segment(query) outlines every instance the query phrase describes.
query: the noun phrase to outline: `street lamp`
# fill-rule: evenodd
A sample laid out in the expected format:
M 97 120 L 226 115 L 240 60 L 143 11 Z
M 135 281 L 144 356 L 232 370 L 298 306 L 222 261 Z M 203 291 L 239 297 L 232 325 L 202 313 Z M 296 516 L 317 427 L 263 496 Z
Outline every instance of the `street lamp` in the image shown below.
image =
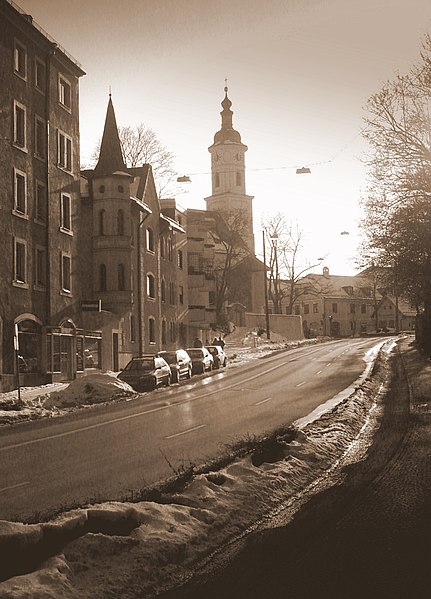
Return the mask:
M 278 257 L 277 248 L 279 236 L 275 230 L 270 237 L 271 247 L 271 252 L 273 252 L 273 270 L 272 274 L 274 289 L 274 293 L 273 297 L 275 301 L 273 301 L 274 307 L 274 312 L 277 313 L 281 312 L 281 306 L 279 306 L 279 282 L 278 261 Z

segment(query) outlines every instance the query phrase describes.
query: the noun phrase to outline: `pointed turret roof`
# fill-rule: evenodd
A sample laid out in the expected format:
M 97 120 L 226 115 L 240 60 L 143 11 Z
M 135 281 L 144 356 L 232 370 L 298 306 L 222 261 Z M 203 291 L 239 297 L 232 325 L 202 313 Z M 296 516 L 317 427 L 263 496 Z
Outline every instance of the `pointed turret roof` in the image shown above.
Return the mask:
M 94 176 L 100 176 L 109 175 L 117 171 L 126 171 L 126 166 L 124 162 L 118 130 L 111 95 L 110 93 L 106 116 L 104 130 L 101 143 L 98 162 L 94 170 Z
M 227 93 L 228 91 L 227 85 L 224 89 L 225 93 L 225 97 L 221 103 L 223 109 L 221 113 L 222 121 L 221 129 L 215 134 L 214 139 L 214 143 L 221 143 L 227 141 L 241 143 L 241 137 L 239 133 L 233 127 L 232 120 L 233 112 L 231 109 L 232 103 L 228 97 Z

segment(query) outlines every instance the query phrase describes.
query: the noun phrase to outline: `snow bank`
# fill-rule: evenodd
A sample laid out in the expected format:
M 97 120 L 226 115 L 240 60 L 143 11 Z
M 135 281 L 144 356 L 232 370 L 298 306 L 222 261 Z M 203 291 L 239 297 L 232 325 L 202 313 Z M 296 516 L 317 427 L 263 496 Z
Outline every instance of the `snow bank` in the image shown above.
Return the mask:
M 137 393 L 126 383 L 118 379 L 113 375 L 99 373 L 95 373 L 78 378 L 71 383 L 64 389 L 60 391 L 51 393 L 43 402 L 43 408 L 60 407 L 66 407 L 88 405 L 105 402 L 134 395 Z
M 65 541 L 57 555 L 50 557 L 31 573 L 13 577 L 0 584 L 0 596 L 6 599 L 42 598 L 61 597 L 66 599 L 117 596 L 124 598 L 150 597 L 162 589 L 177 585 L 187 577 L 194 563 L 209 556 L 219 547 L 240 535 L 252 525 L 313 486 L 327 474 L 355 442 L 366 424 L 370 411 L 383 388 L 388 375 L 388 351 L 383 351 L 377 361 L 372 374 L 354 393 L 314 421 L 306 424 L 290 442 L 280 439 L 282 454 L 277 462 L 254 466 L 252 454 L 237 460 L 219 471 L 195 476 L 182 492 L 162 497 L 160 502 L 119 503 L 111 502 L 68 513 L 50 523 L 31 525 L 0 523 L 0 546 L 2 553 L 14 544 L 14 534 L 22 540 L 21 548 L 42 546 L 50 525 Z

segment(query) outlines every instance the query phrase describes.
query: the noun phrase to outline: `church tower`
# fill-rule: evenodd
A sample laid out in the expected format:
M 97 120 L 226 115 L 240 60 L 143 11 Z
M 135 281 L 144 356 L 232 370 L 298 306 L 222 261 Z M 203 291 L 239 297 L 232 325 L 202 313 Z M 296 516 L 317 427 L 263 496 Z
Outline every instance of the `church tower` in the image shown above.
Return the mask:
M 250 252 L 254 255 L 254 243 L 252 205 L 253 196 L 246 195 L 245 182 L 245 168 L 244 155 L 248 148 L 242 143 L 240 134 L 233 128 L 232 119 L 233 113 L 231 109 L 232 103 L 228 97 L 228 88 L 224 87 L 225 96 L 221 104 L 223 109 L 221 113 L 221 129 L 214 135 L 214 142 L 208 149 L 211 155 L 212 187 L 212 195 L 205 198 L 207 210 L 228 214 L 234 214 L 241 213 L 241 220 L 243 220 L 242 236 Z

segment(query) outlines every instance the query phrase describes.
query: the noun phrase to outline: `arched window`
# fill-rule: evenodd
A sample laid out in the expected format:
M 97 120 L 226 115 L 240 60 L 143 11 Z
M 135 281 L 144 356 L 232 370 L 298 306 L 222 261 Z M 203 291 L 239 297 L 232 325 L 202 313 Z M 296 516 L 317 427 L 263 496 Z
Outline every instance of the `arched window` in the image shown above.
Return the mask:
M 166 283 L 164 279 L 162 279 L 161 284 L 161 302 L 166 302 Z
M 125 269 L 123 264 L 118 264 L 117 270 L 118 278 L 118 290 L 120 291 L 124 291 L 125 289 Z
M 98 215 L 98 225 L 99 235 L 101 236 L 105 235 L 105 209 L 100 209 Z
M 124 213 L 122 209 L 119 209 L 117 215 L 117 234 L 120 235 L 124 235 Z
M 147 251 L 153 252 L 155 251 L 154 240 L 154 233 L 153 231 L 149 226 L 146 230 L 146 247 Z
M 150 299 L 155 299 L 155 279 L 153 275 L 151 274 L 147 274 L 146 280 L 147 284 L 147 297 L 152 298 Z
M 107 271 L 106 266 L 105 264 L 101 264 L 99 268 L 99 285 L 100 291 L 107 291 Z

